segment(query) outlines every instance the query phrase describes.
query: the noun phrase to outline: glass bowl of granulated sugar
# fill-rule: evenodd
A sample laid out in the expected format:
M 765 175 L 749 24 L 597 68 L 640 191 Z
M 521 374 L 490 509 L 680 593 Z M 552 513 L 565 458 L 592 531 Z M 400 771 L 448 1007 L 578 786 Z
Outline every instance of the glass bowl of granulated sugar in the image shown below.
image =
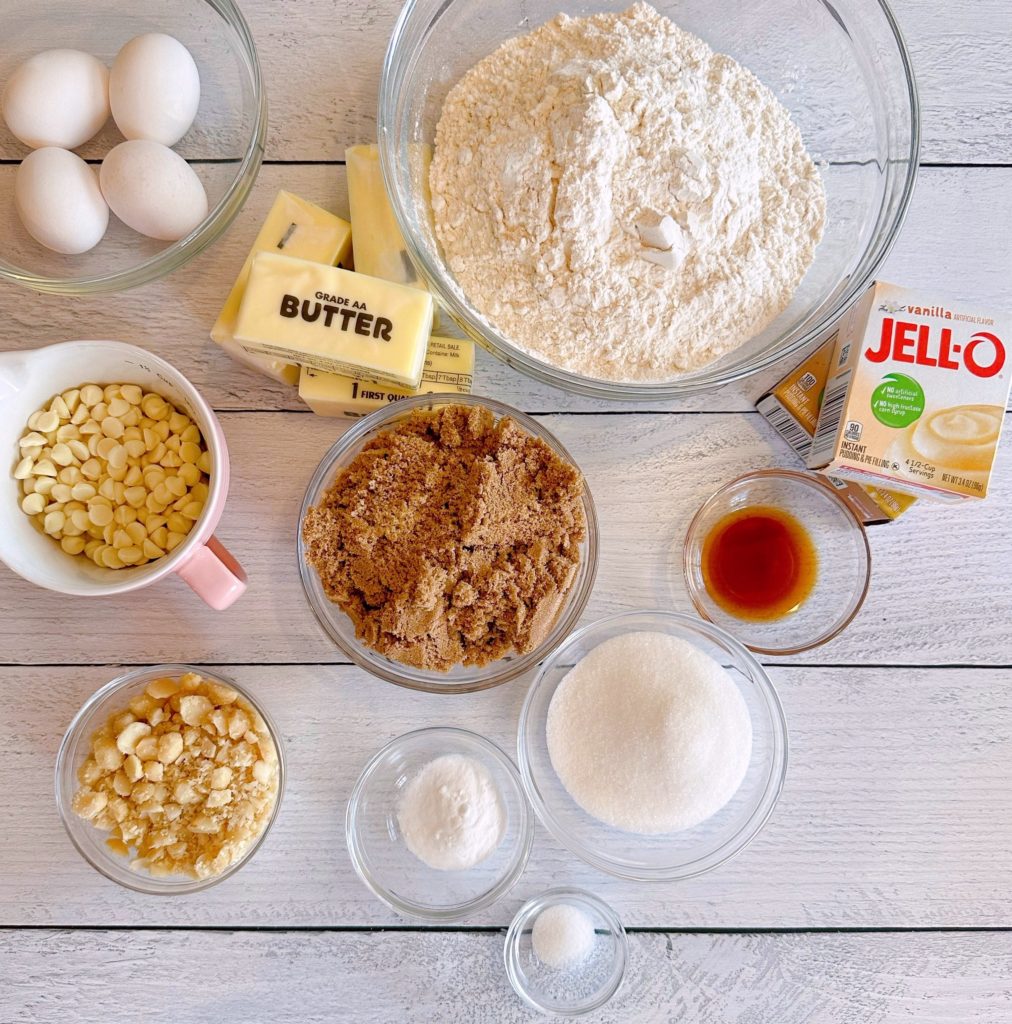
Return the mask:
M 541 666 L 521 709 L 518 733 L 518 763 L 527 795 L 545 826 L 571 852 L 599 870 L 633 881 L 672 881 L 690 878 L 716 868 L 748 846 L 772 814 L 786 775 L 788 739 L 782 708 L 769 678 L 753 655 L 721 628 L 683 613 L 649 610 L 608 616 L 577 631 Z
M 407 0 L 391 37 L 380 85 L 378 141 L 386 186 L 411 262 L 436 293 L 451 317 L 470 337 L 513 367 L 543 382 L 593 397 L 634 400 L 666 399 L 711 390 L 754 373 L 817 339 L 862 292 L 896 240 L 912 194 L 919 155 L 919 109 L 909 57 L 891 12 L 882 0 L 782 0 L 761 6 L 710 0 L 657 0 L 619 12 L 612 3 L 565 0 Z

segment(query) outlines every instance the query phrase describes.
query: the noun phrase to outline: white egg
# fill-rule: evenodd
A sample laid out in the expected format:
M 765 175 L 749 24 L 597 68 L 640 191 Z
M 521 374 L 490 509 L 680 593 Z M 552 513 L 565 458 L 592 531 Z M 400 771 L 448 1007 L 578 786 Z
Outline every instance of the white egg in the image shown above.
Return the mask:
M 5 122 L 12 133 L 25 144 L 33 148 L 52 146 L 73 149 L 83 144 L 98 132 L 109 117 L 109 71 L 103 63 L 90 54 L 70 49 L 55 49 L 36 54 L 18 67 L 7 81 L 0 104 Z
M 118 145 L 107 155 L 101 166 L 99 178 L 102 192 L 108 205 L 120 220 L 140 233 L 159 240 L 174 241 L 188 234 L 204 219 L 208 210 L 207 196 L 200 179 L 186 161 L 174 151 L 159 143 L 148 140 L 129 140 Z
M 108 223 L 109 211 L 100 189 L 95 170 L 74 153 L 61 148 L 45 147 L 30 153 L 17 169 L 14 185 L 14 199 L 16 210 L 27 231 L 42 245 L 59 253 L 78 254 L 92 249 L 104 236 Z
M 195 62 L 186 47 L 173 37 L 162 33 L 149 33 L 130 40 L 119 52 L 113 64 L 110 76 L 110 99 L 112 114 L 121 133 L 128 139 L 147 139 L 171 146 L 178 142 L 188 130 L 196 115 L 200 98 L 200 78 Z

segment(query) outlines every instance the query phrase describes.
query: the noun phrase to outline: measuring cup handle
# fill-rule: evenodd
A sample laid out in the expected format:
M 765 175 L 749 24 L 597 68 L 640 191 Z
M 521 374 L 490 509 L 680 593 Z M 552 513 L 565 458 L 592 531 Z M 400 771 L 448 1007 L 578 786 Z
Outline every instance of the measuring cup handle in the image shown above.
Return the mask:
M 206 543 L 195 548 L 191 556 L 177 570 L 179 575 L 208 606 L 215 610 L 226 610 L 245 592 L 248 577 L 236 558 L 212 535 Z

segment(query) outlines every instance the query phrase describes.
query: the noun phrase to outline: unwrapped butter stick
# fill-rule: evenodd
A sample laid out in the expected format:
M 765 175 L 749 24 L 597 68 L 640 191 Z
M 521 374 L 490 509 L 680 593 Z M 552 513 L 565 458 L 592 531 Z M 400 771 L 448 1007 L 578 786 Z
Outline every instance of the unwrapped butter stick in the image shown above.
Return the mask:
M 346 149 L 346 167 L 350 215 L 354 232 L 353 246 L 356 272 L 423 289 L 427 286 L 414 269 L 388 198 L 384 184 L 376 145 L 358 145 Z M 419 172 L 427 181 L 428 167 L 431 160 L 431 147 L 419 145 L 414 153 L 420 160 Z M 433 319 L 438 323 L 438 310 Z
M 278 194 L 221 311 L 211 331 L 211 336 L 234 360 L 284 383 L 296 385 L 299 378 L 299 367 L 283 360 L 249 353 L 235 341 L 234 333 L 239 309 L 247 284 L 254 256 L 262 252 L 277 252 L 330 265 L 348 262 L 351 250 L 351 225 L 341 218 L 283 189 Z
M 236 324 L 235 338 L 247 351 L 330 372 L 414 388 L 418 386 L 432 323 L 433 300 L 429 293 L 354 272 L 272 253 L 256 254 Z

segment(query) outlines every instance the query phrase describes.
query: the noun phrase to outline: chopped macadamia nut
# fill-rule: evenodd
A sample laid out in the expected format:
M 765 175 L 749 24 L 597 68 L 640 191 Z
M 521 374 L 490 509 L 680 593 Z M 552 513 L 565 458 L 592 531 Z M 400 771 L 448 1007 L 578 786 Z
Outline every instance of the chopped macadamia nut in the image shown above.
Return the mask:
M 148 735 L 138 742 L 134 752 L 137 757 L 143 761 L 148 761 L 157 756 L 157 752 L 159 747 L 160 738 Z M 157 724 L 152 722 L 151 725 Z M 154 716 L 154 711 L 151 715 Z
M 209 699 L 200 695 L 192 694 L 180 698 L 179 705 L 179 710 L 183 720 L 187 725 L 200 726 L 213 709 L 213 705 Z
M 113 772 L 123 764 L 124 756 L 111 736 L 107 734 L 95 738 L 93 749 L 96 763 L 102 770 Z
M 160 678 L 149 683 L 146 689 L 146 693 L 151 697 L 157 700 L 164 700 L 172 696 L 178 692 L 180 688 L 180 684 L 177 680 L 170 678 Z
M 73 803 L 73 810 L 80 816 L 86 819 L 93 819 L 104 809 L 108 802 L 108 796 L 106 792 L 81 789 L 76 794 Z
M 159 736 L 157 743 L 157 757 L 160 762 L 166 765 L 172 764 L 182 752 L 184 747 L 182 735 L 176 731 L 170 731 Z
M 279 781 L 278 754 L 263 718 L 233 688 L 189 672 L 178 679 L 155 679 L 91 737 L 91 752 L 76 771 L 80 786 L 73 799 L 74 812 L 108 834 L 107 847 L 117 854 L 128 858 L 132 868 L 157 876 L 184 875 L 202 879 L 220 874 L 242 857 L 265 828 L 277 801 Z M 167 425 L 168 409 L 159 421 Z
M 146 722 L 134 721 L 124 727 L 117 736 L 116 743 L 119 750 L 125 755 L 135 754 L 137 743 L 151 733 L 152 727 Z

